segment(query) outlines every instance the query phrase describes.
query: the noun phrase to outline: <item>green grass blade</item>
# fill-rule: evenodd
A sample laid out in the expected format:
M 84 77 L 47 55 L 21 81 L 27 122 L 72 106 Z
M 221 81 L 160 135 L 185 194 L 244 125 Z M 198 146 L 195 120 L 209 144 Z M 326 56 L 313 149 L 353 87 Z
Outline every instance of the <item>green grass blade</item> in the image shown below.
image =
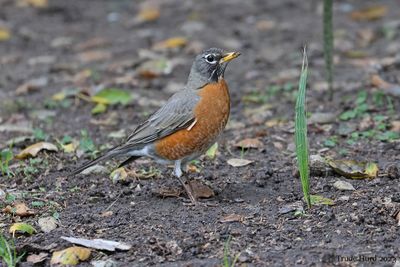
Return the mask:
M 309 165 L 308 163 L 309 159 L 308 148 L 307 133 L 306 110 L 305 106 L 306 92 L 306 88 L 308 72 L 308 66 L 307 55 L 304 47 L 302 69 L 300 77 L 299 85 L 299 89 L 297 97 L 296 107 L 295 122 L 295 136 L 296 150 L 298 165 L 304 197 L 309 208 L 311 207 L 310 195 L 309 176 Z
M 329 97 L 331 101 L 333 98 L 333 25 L 332 21 L 333 17 L 332 12 L 333 0 L 324 0 L 323 5 L 323 39 L 324 55 L 325 63 L 326 79 L 328 83 L 329 89 Z

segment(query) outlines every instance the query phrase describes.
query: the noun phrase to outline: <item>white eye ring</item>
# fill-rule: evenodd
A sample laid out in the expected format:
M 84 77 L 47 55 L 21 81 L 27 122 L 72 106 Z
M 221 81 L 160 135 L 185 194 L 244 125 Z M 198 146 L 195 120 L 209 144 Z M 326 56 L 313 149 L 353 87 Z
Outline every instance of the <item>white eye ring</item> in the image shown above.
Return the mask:
M 216 56 L 215 54 L 208 54 L 204 56 L 205 60 L 209 63 L 211 64 L 215 64 L 217 63 Z

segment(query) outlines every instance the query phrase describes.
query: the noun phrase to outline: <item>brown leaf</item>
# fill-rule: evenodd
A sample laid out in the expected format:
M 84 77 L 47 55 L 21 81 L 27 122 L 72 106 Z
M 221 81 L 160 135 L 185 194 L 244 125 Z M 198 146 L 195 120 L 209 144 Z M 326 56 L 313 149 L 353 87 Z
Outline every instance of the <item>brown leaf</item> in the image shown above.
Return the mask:
M 378 174 L 379 169 L 377 164 L 372 162 L 359 162 L 352 160 L 329 160 L 325 160 L 329 166 L 336 172 L 344 176 L 345 177 L 353 179 L 376 178 Z
M 263 147 L 263 144 L 259 139 L 255 138 L 246 138 L 248 139 L 244 139 L 235 144 L 236 147 L 245 148 L 259 148 Z
M 26 259 L 26 261 L 34 264 L 39 263 L 44 261 L 49 254 L 44 252 L 42 252 L 38 254 L 33 254 L 29 255 Z
M 88 50 L 90 51 L 83 52 L 78 54 L 78 57 L 81 62 L 85 63 L 89 63 L 93 62 L 102 61 L 109 59 L 113 56 L 112 55 L 110 51 L 102 50 Z
M 227 161 L 228 164 L 234 167 L 240 167 L 248 165 L 252 163 L 254 161 L 244 159 L 236 158 L 232 158 Z
M 84 261 L 88 259 L 90 257 L 91 251 L 90 249 L 77 246 L 75 246 L 59 251 L 54 251 L 50 263 L 53 264 L 74 265 L 78 265 L 79 261 Z
M 46 77 L 39 77 L 41 78 L 34 79 L 27 82 L 18 87 L 15 92 L 17 96 L 18 95 L 21 95 L 26 94 L 33 91 L 36 91 L 45 86 L 48 84 L 48 78 Z
M 387 11 L 387 7 L 382 5 L 375 5 L 377 6 L 373 6 L 365 8 L 360 10 L 354 11 L 351 14 L 351 18 L 354 20 L 363 21 L 370 20 L 374 20 L 379 19 L 386 15 Z
M 225 223 L 238 222 L 243 222 L 244 218 L 244 216 L 237 214 L 231 214 L 226 216 L 225 216 L 222 218 L 220 220 L 221 223 Z
M 30 216 L 35 214 L 35 212 L 31 210 L 27 207 L 25 203 L 16 203 L 14 206 L 14 207 L 9 206 L 9 205 L 4 208 L 3 211 L 3 212 L 11 214 L 14 214 L 21 217 L 25 217 Z
M 1 26 L 0 27 L 0 42 L 2 41 L 6 41 L 10 39 L 11 37 L 11 33 L 8 29 Z
M 157 20 L 160 16 L 160 11 L 159 7 L 155 6 L 143 6 L 136 16 L 134 20 L 135 23 L 138 23 L 149 22 Z
M 382 79 L 379 75 L 375 74 L 374 73 L 371 77 L 371 84 L 376 87 L 383 89 L 388 89 L 395 86 L 395 85 L 389 83 Z
M 38 8 L 46 8 L 48 5 L 48 0 L 17 0 L 17 6 L 22 7 L 30 6 Z
M 15 157 L 18 159 L 24 159 L 28 157 L 36 157 L 37 154 L 42 150 L 54 151 L 57 152 L 58 150 L 58 148 L 53 144 L 46 142 L 40 142 L 26 148 L 17 155 Z
M 105 39 L 101 37 L 96 37 L 86 41 L 75 46 L 75 50 L 80 51 L 92 49 L 103 47 L 109 44 L 108 40 Z
M 164 50 L 178 48 L 183 47 L 187 45 L 187 39 L 183 37 L 173 37 L 171 38 L 170 38 L 155 44 L 153 47 L 154 50 Z
M 398 121 L 392 121 L 391 124 L 391 130 L 396 132 L 400 132 L 400 121 L 396 120 Z
M 192 190 L 192 192 L 195 198 L 209 198 L 214 196 L 215 194 L 213 190 L 211 188 L 197 180 L 190 180 L 188 183 Z
M 155 191 L 155 193 L 161 197 L 179 197 L 181 195 L 182 191 L 180 189 L 176 188 L 162 188 L 160 189 Z

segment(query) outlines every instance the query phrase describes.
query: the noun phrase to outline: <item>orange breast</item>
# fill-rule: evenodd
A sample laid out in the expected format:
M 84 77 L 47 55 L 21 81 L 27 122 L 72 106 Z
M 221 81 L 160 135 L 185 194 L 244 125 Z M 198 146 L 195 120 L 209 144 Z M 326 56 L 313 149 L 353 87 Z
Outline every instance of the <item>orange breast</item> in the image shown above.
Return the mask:
M 196 122 L 193 127 L 180 130 L 156 142 L 155 147 L 157 154 L 166 159 L 173 160 L 181 159 L 196 153 L 202 153 L 215 141 L 217 137 L 225 127 L 229 117 L 230 107 L 230 98 L 228 88 L 226 82 L 222 79 L 217 83 L 210 84 L 199 90 L 198 94 L 201 98 L 194 111 Z

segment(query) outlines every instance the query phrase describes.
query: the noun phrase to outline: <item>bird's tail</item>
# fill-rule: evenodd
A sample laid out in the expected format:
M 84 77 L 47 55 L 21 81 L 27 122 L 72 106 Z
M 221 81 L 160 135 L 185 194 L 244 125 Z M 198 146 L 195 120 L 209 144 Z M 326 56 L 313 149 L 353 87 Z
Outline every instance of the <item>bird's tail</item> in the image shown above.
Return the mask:
M 93 160 L 87 162 L 81 166 L 74 170 L 70 173 L 70 176 L 73 176 L 78 174 L 84 170 L 90 167 L 95 165 L 100 162 L 114 157 L 120 155 L 124 153 L 119 149 L 119 147 L 118 146 L 111 149 L 104 154 Z

